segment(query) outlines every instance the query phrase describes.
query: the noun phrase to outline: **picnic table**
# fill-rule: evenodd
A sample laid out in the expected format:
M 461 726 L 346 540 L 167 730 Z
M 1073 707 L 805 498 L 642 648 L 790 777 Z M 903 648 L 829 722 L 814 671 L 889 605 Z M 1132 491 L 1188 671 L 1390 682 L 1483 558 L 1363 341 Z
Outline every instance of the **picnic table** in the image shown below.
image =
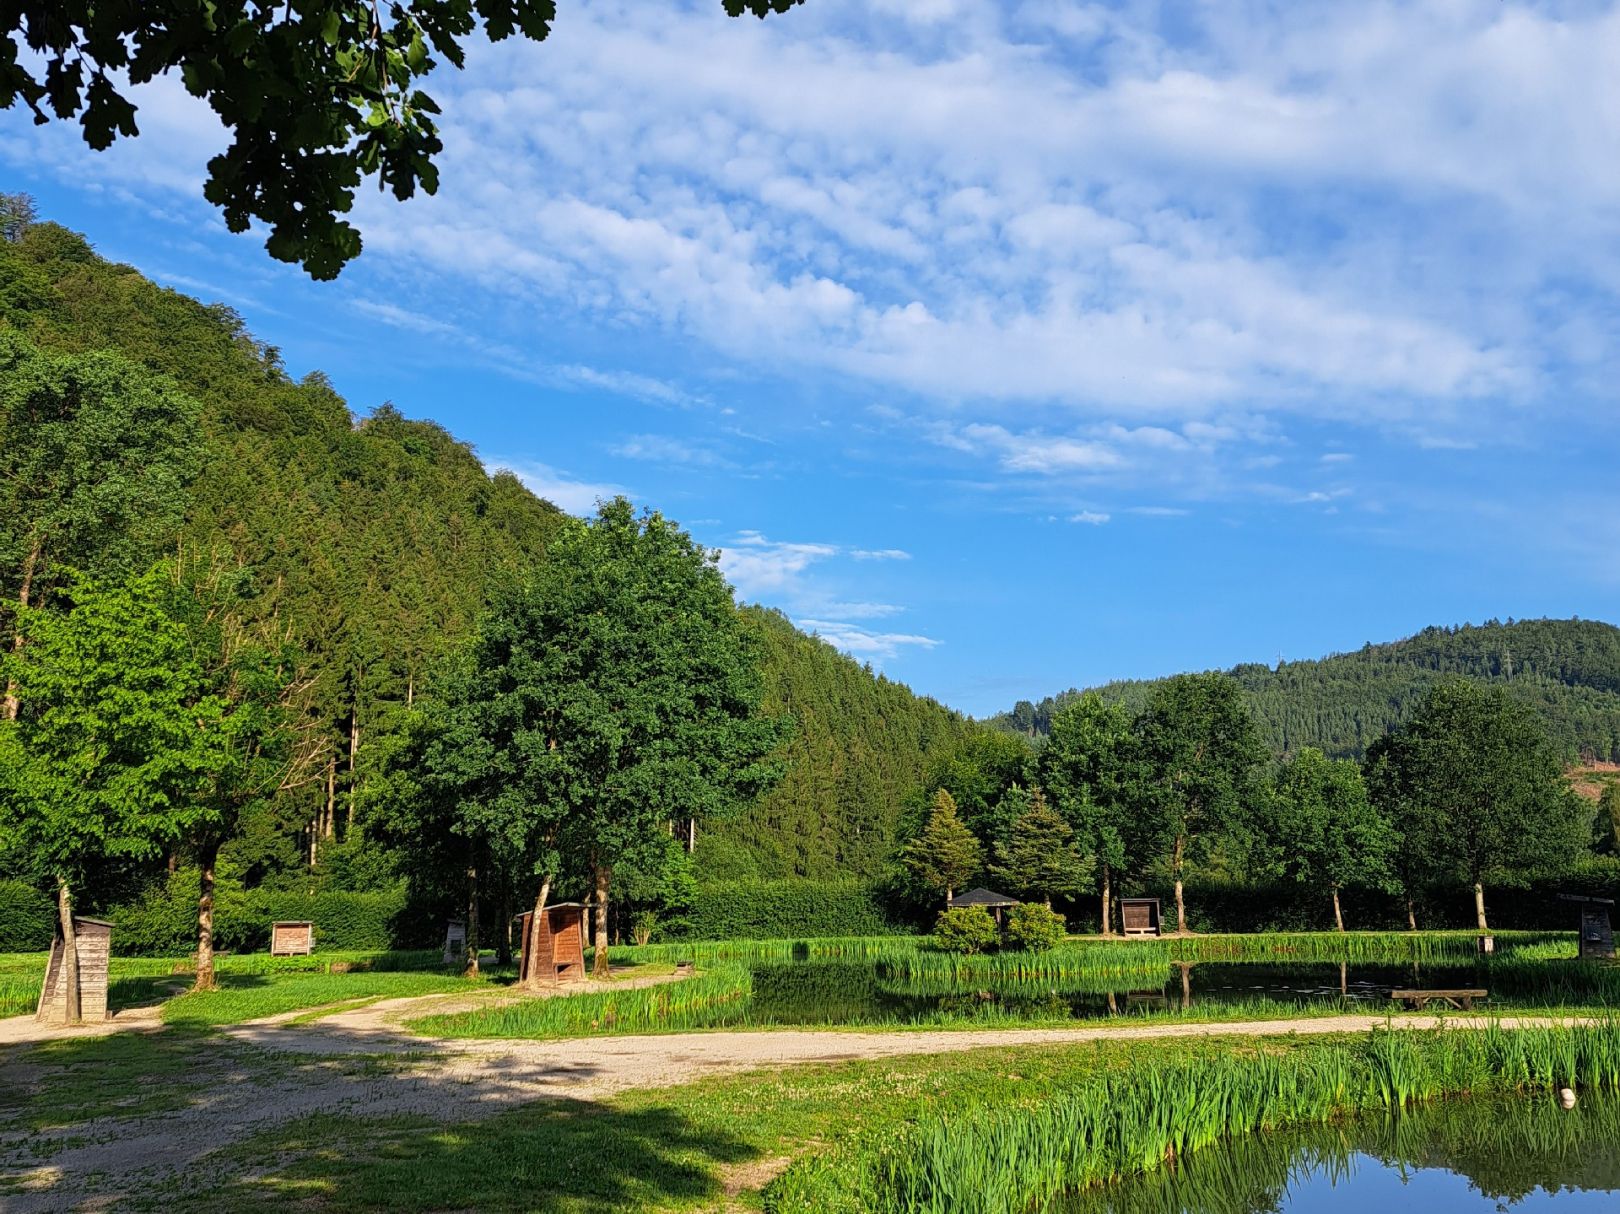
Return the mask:
M 1474 999 L 1488 999 L 1488 990 L 1478 988 L 1460 989 L 1391 989 L 1390 999 L 1405 1003 L 1410 1010 L 1422 1011 L 1431 1002 L 1443 1002 L 1458 1010 L 1472 1010 Z

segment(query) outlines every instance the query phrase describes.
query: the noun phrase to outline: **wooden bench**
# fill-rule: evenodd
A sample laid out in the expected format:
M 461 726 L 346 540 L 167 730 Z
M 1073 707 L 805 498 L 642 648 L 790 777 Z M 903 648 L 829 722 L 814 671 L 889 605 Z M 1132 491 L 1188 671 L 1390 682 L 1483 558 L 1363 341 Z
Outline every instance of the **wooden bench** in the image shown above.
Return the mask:
M 1390 999 L 1405 1003 L 1410 1010 L 1423 1011 L 1430 1002 L 1441 1002 L 1459 1010 L 1472 1010 L 1474 999 L 1487 999 L 1489 993 L 1484 989 L 1393 989 L 1390 993 Z

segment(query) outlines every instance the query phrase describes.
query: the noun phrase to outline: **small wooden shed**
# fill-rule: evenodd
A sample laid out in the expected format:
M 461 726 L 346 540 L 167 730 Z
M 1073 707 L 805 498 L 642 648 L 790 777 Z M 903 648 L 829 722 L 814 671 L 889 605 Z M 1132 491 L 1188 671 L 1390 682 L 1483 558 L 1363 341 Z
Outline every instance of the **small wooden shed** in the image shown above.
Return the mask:
M 1162 936 L 1160 900 L 1156 898 L 1136 898 L 1123 898 L 1119 899 L 1124 936 Z
M 279 921 L 271 924 L 270 951 L 272 956 L 310 955 L 313 951 L 314 933 L 312 921 Z
M 442 958 L 442 963 L 446 965 L 457 964 L 461 962 L 466 951 L 467 942 L 465 920 L 448 920 Z
M 1560 895 L 1560 900 L 1574 904 L 1579 910 L 1579 959 L 1611 959 L 1615 957 L 1615 949 L 1611 915 L 1614 900 L 1580 895 Z
M 1020 905 L 1020 901 L 1007 895 L 979 887 L 951 898 L 948 903 L 951 909 L 978 907 L 985 909 L 993 915 L 998 923 L 1002 921 L 1003 912 L 1008 908 Z
M 110 950 L 111 923 L 103 920 L 74 917 L 74 926 L 79 973 L 80 1007 L 82 1018 L 87 1022 L 106 1020 Z M 67 994 L 64 941 L 58 928 L 51 950 L 46 975 L 36 1010 L 36 1019 L 42 1021 L 65 1021 L 67 1013 Z
M 587 907 L 580 902 L 548 904 L 544 909 L 534 961 L 539 965 L 538 975 L 542 981 L 557 982 L 579 980 L 585 976 L 584 945 L 584 920 Z M 526 980 L 530 975 L 530 929 L 533 913 L 527 912 L 518 917 L 521 948 L 519 980 Z

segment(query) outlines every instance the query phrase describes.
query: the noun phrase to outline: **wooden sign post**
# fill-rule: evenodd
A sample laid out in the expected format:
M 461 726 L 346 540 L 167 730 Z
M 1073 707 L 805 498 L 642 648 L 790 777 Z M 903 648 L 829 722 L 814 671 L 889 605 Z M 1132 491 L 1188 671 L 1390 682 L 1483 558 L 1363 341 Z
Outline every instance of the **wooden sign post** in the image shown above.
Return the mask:
M 78 960 L 81 1015 L 85 1022 L 106 1020 L 110 950 L 111 922 L 75 917 L 76 951 Z M 64 941 L 58 931 L 51 950 L 47 971 L 36 1010 L 36 1019 L 43 1021 L 65 1021 L 67 1016 L 67 996 Z
M 279 921 L 272 924 L 270 946 L 271 956 L 310 955 L 313 951 L 314 932 L 312 923 L 307 921 Z

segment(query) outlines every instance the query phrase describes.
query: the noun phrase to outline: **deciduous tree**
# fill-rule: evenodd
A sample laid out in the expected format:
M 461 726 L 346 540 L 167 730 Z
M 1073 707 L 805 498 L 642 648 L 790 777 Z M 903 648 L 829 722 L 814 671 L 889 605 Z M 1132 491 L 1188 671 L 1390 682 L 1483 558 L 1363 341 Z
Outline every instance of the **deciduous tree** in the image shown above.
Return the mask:
M 1359 766 L 1350 760 L 1330 760 L 1315 748 L 1306 748 L 1280 766 L 1272 789 L 1265 835 L 1275 868 L 1288 878 L 1330 890 L 1336 929 L 1345 931 L 1339 893 L 1344 885 L 1386 886 L 1392 878 L 1390 862 L 1396 838 L 1389 822 L 1369 800 Z

